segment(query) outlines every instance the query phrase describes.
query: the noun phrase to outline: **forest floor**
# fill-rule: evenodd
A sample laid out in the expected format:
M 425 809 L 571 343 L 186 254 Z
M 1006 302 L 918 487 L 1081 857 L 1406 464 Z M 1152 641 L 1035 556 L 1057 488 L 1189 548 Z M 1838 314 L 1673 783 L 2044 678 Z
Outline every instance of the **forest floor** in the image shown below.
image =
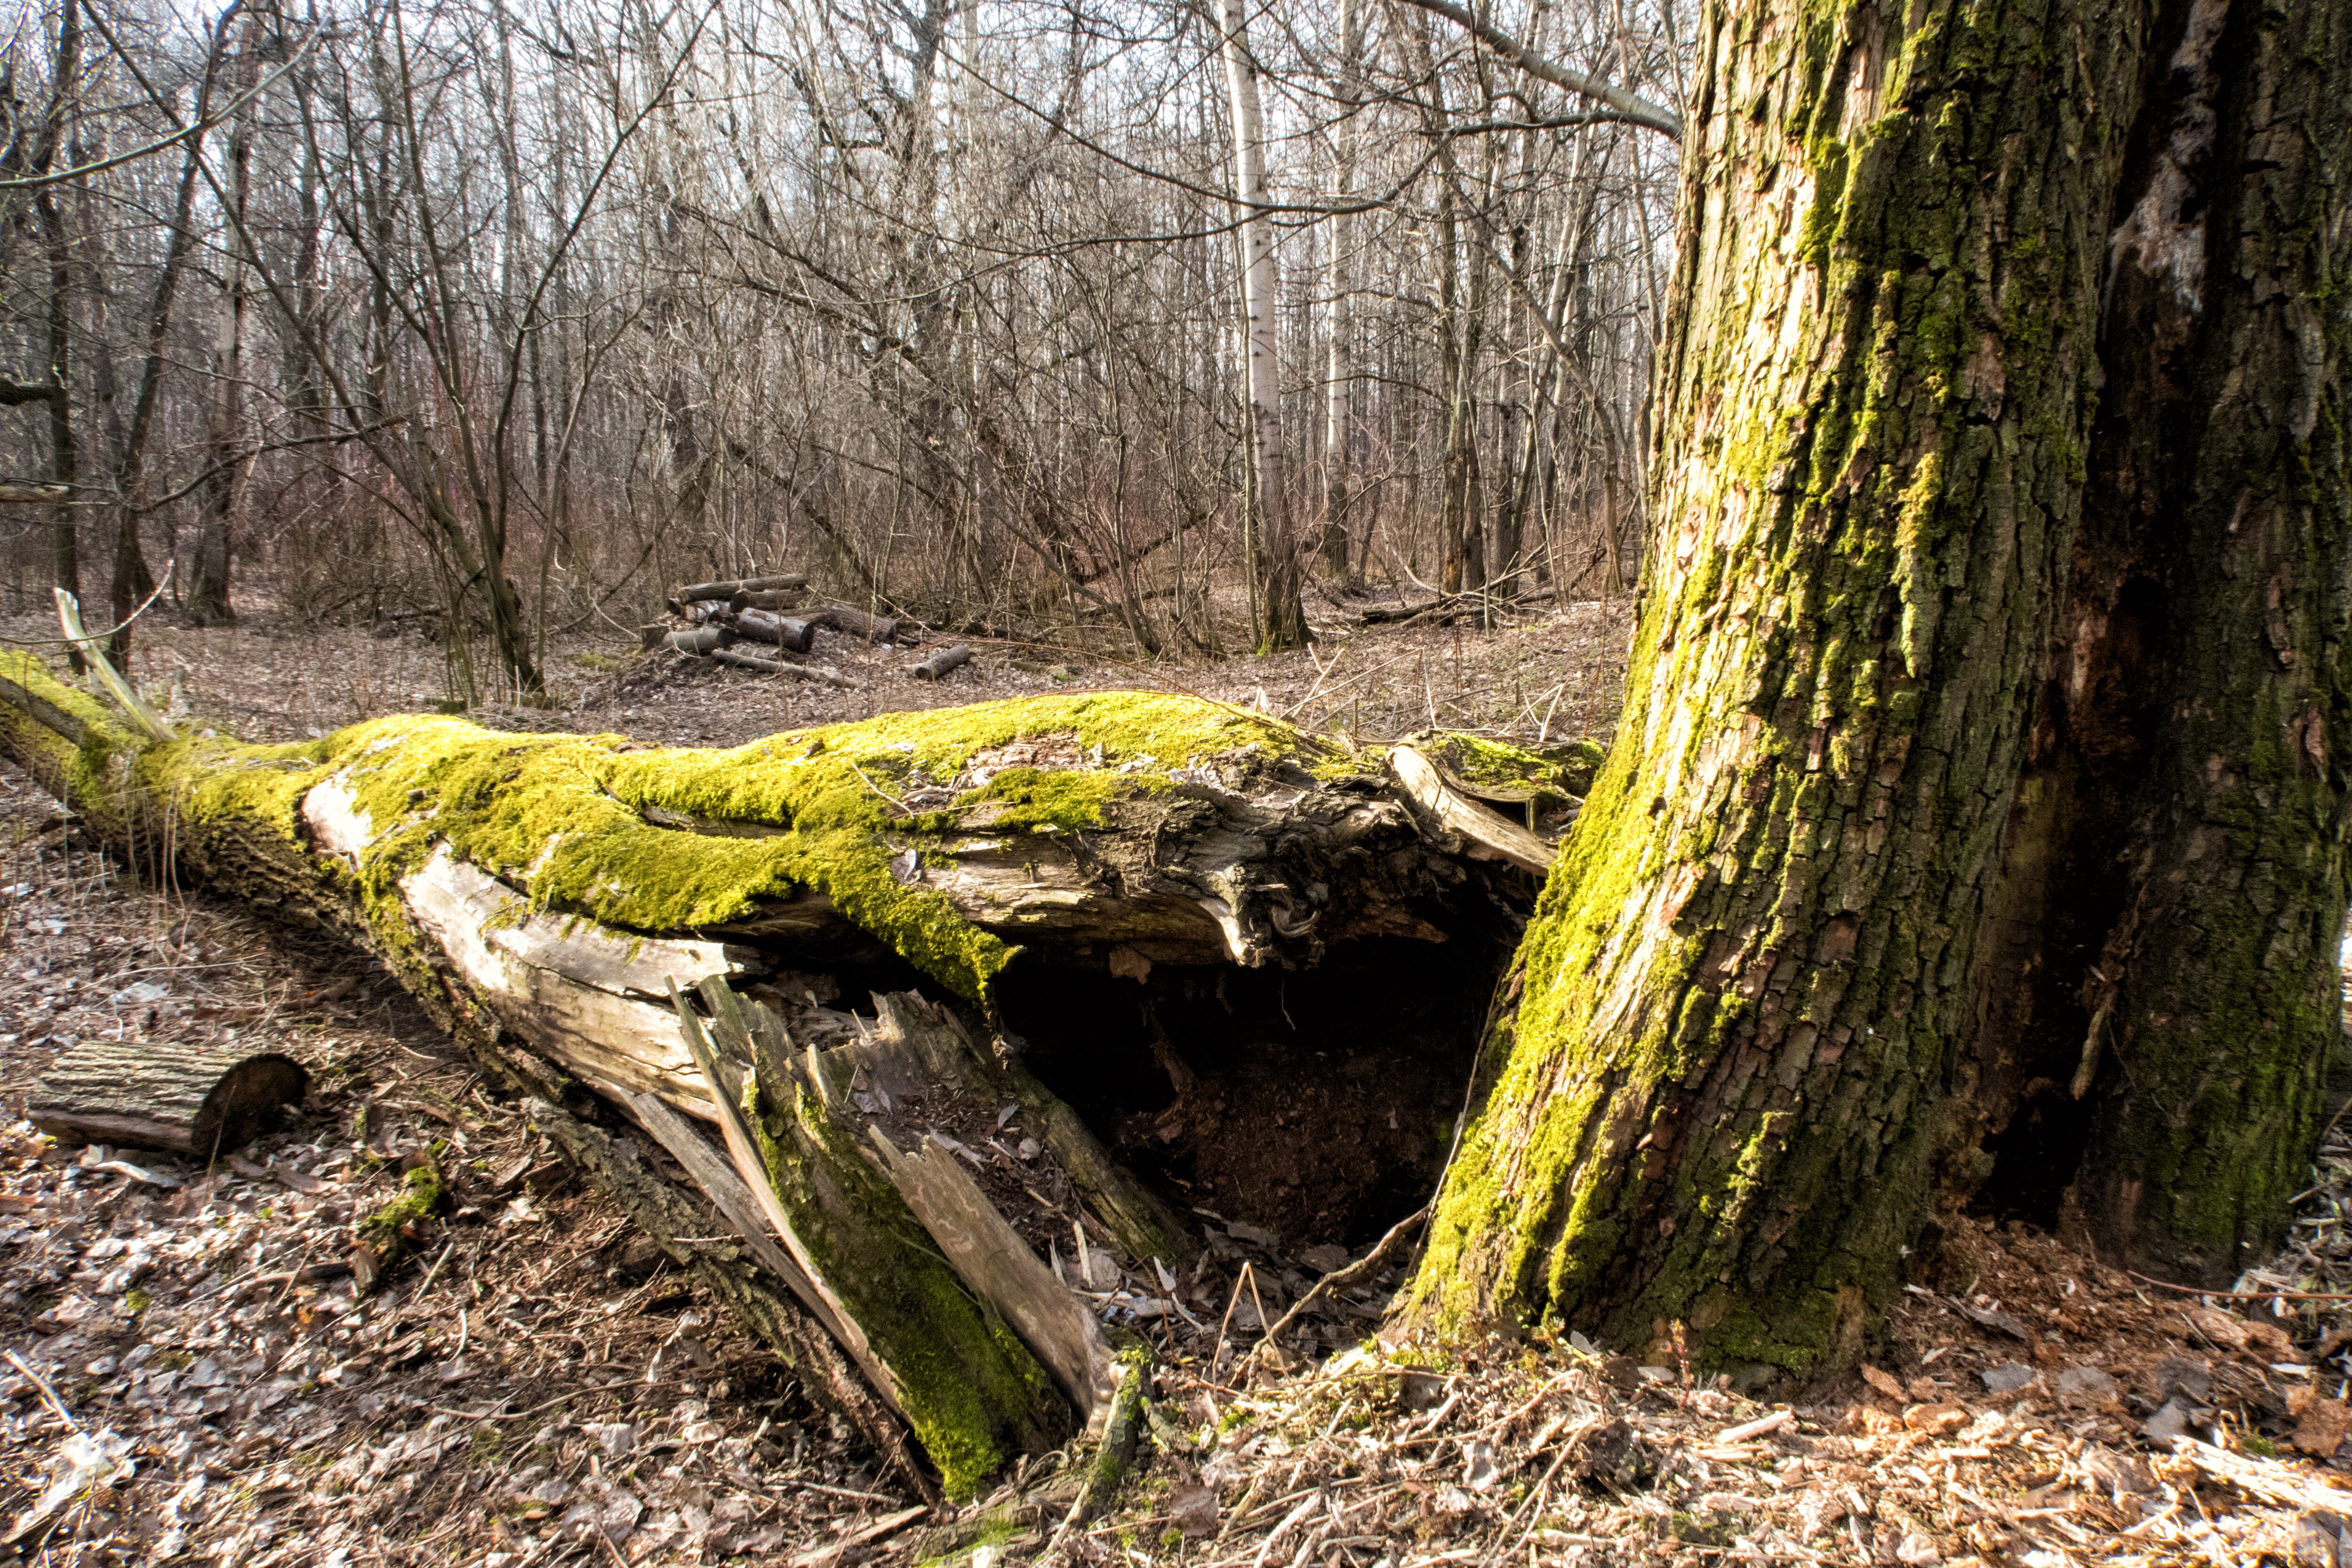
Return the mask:
M 674 744 L 730 745 L 809 725 L 1044 692 L 1139 688 L 1187 692 L 1270 711 L 1310 729 L 1338 729 L 1379 739 L 1441 726 L 1532 740 L 1608 739 L 1623 672 L 1630 600 L 1580 602 L 1488 634 L 1465 625 L 1360 626 L 1336 615 L 1313 648 L 1277 656 L 1142 662 L 1075 646 L 933 635 L 914 647 L 877 647 L 824 629 L 809 660 L 843 673 L 846 688 L 791 681 L 665 652 L 646 658 L 615 633 L 560 638 L 546 657 L 549 706 L 479 705 L 472 716 L 506 729 L 622 731 L 640 739 Z M 300 740 L 370 716 L 422 710 L 450 694 L 440 647 L 394 626 L 302 626 L 274 618 L 263 608 L 236 626 L 206 628 L 141 623 L 131 673 L 142 690 L 251 740 Z M 974 661 L 936 684 L 908 676 L 909 663 L 954 642 L 971 646 Z M 55 640 L 54 621 L 0 616 L 0 646 Z
M 2350 1460 L 2352 1346 L 2352 1142 L 2332 1131 L 2288 1251 L 2239 1284 L 2250 1300 L 2200 1299 L 2116 1271 L 2026 1226 L 1958 1223 L 1857 1374 L 1768 1401 L 1571 1342 L 1495 1343 L 1437 1362 L 1375 1338 L 1398 1266 L 1307 1312 L 1255 1369 L 1240 1359 L 1339 1256 L 1236 1224 L 1212 1228 L 1210 1260 L 1180 1280 L 1132 1269 L 1099 1284 L 1104 1310 L 1149 1330 L 1163 1349 L 1152 1433 L 1115 1511 L 1076 1530 L 1006 1488 L 950 1521 L 929 1518 L 692 1283 L 566 1170 L 380 971 L 198 894 L 130 880 L 19 774 L 0 773 L 0 1533 L 63 1501 L 26 1544 L 49 1564 L 210 1560 L 233 1568 L 377 1563 L 961 1563 L 1071 1562 L 1248 1565 L 1768 1561 L 1856 1564 L 2352 1562 Z M 561 708 L 483 714 L 510 727 L 619 729 L 643 739 L 712 744 L 863 711 L 1091 686 L 1174 684 L 1379 736 L 1436 723 L 1549 738 L 1608 733 L 1625 637 L 1619 606 L 1578 606 L 1502 634 L 1384 628 L 1288 658 L 1147 671 L 1046 650 L 982 644 L 976 671 L 936 689 L 904 679 L 901 650 L 837 650 L 860 687 L 826 692 L 570 647 L 554 661 Z M 56 1146 L 21 1120 L 26 1093 L 53 1055 L 79 1039 L 131 1036 L 266 1044 L 310 1068 L 311 1097 L 291 1125 L 212 1162 Z M 254 739 L 295 736 L 440 696 L 438 653 L 409 637 L 152 628 L 139 679 Z M 342 1267 L 351 1225 L 394 1195 L 405 1155 L 446 1139 L 457 1209 L 383 1290 L 357 1300 Z M 1047 1455 L 1016 1472 L 1030 1489 L 1067 1458 Z

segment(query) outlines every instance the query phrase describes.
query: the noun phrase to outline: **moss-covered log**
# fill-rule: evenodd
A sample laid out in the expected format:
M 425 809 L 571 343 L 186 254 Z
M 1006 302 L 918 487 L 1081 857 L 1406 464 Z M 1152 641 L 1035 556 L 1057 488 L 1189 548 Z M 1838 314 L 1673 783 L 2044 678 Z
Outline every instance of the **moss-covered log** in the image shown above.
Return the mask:
M 1549 1319 L 1637 1348 L 1680 1322 L 1712 1363 L 1809 1367 L 1858 1346 L 1941 1202 L 1988 1190 L 2132 1258 L 2217 1280 L 2275 1232 L 2310 1153 L 2320 1068 L 2337 1036 L 2332 956 L 2346 909 L 2348 574 L 2346 441 L 2352 4 L 2207 0 L 2160 8 L 2094 0 L 1888 7 L 1747 0 L 1709 13 L 1686 152 L 1679 267 L 1662 359 L 1654 519 L 1620 738 L 1546 889 L 1489 1041 L 1483 1106 L 1444 1189 L 1417 1287 L 1417 1311 L 1447 1331 Z
M 707 1077 L 726 1086 L 721 1122 L 740 1165 L 747 1168 L 803 1278 L 822 1296 L 824 1319 L 889 1405 L 907 1420 L 942 1476 L 948 1495 L 961 1500 L 1013 1453 L 1051 1448 L 1070 1433 L 1068 1413 L 1031 1350 L 963 1279 L 910 1208 L 852 1114 L 844 1114 L 822 1057 L 796 1052 L 779 1020 L 714 977 L 700 988 L 711 1015 L 707 1029 L 681 994 L 677 1000 L 681 1028 Z
M 0 666 L 0 743 L 122 851 L 281 914 L 362 942 L 501 1078 L 584 1120 L 591 1093 L 647 1127 L 746 1243 L 740 1260 L 699 1262 L 759 1331 L 892 1451 L 877 1404 L 903 1417 L 950 1492 L 965 1490 L 1014 1450 L 1055 1444 L 1074 1425 L 1054 1382 L 1006 1321 L 1033 1334 L 1087 1417 L 1092 1345 L 1058 1309 L 1008 1297 L 1051 1275 L 971 1254 L 960 1279 L 900 1196 L 913 1189 L 979 1248 L 1005 1233 L 838 1110 L 821 1066 L 856 1050 L 757 1051 L 740 987 L 781 986 L 832 966 L 930 989 L 882 1000 L 870 1046 L 910 1052 L 989 1116 L 1014 1103 L 1078 1196 L 1135 1259 L 1183 1264 L 1196 1247 L 1182 1215 L 1114 1160 L 1100 1140 L 1025 1067 L 999 1008 L 1001 987 L 1027 963 L 1125 985 L 1155 971 L 1311 966 L 1335 945 L 1369 942 L 1440 942 L 1449 892 L 1526 874 L 1481 855 L 1517 828 L 1474 798 L 1476 790 L 1550 790 L 1564 763 L 1437 741 L 1463 770 L 1401 789 L 1379 752 L 1359 753 L 1242 710 L 1186 698 L 1126 693 L 993 704 L 803 731 L 723 752 L 643 749 L 614 736 L 509 735 L 448 718 L 385 718 L 296 745 L 248 745 L 213 733 L 142 742 L 94 701 L 22 657 Z M 750 1078 L 691 1050 L 668 1000 L 697 989 Z M 575 1129 L 563 1135 L 602 1185 L 673 1230 L 634 1173 Z M 727 1127 L 742 1186 L 672 1112 Z M 872 1388 L 863 1405 L 837 1393 L 845 1364 Z M 812 1333 L 838 1348 L 812 1363 Z M 1433 813 L 1431 780 L 1452 796 Z

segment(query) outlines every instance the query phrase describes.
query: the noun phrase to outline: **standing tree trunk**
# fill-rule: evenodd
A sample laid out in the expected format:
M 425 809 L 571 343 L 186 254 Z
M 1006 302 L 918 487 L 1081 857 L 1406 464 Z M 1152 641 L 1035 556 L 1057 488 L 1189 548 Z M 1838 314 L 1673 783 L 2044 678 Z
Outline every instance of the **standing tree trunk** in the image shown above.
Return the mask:
M 243 440 L 243 350 L 248 282 L 241 254 L 250 177 L 252 107 L 249 100 L 236 108 L 227 141 L 225 199 L 232 231 L 224 248 L 222 290 L 215 323 L 206 450 L 208 465 L 190 587 L 184 607 L 194 623 L 203 626 L 230 625 L 236 619 L 231 598 L 232 527 L 241 502 L 246 463 L 238 452 Z M 232 94 L 248 94 L 258 73 L 259 17 L 248 12 L 227 83 Z
M 61 487 L 63 497 L 54 506 L 50 534 L 54 585 L 79 597 L 79 541 L 71 492 L 79 481 L 79 444 L 72 414 L 73 382 L 71 363 L 73 241 L 64 209 L 52 184 L 37 185 L 31 204 L 47 266 L 44 341 L 48 394 L 47 400 L 51 484 Z M 47 176 L 65 148 L 68 127 L 75 118 L 80 71 L 80 16 L 77 7 L 69 4 L 60 8 L 54 56 L 53 88 L 47 110 L 37 133 L 30 172 Z M 82 668 L 80 654 L 72 654 L 75 669 Z
M 118 508 L 110 582 L 110 605 L 118 629 L 111 647 L 118 662 L 127 656 L 131 634 L 130 616 L 156 586 L 142 550 L 140 526 L 146 509 L 144 485 L 146 447 L 156 419 L 177 288 L 194 244 L 193 211 L 203 153 L 203 132 L 231 23 L 242 5 L 235 3 L 223 10 L 213 28 L 204 72 L 194 98 L 190 132 L 184 145 L 170 227 L 146 319 L 144 353 L 130 416 L 115 456 L 114 482 Z
M 1260 652 L 1302 647 L 1307 640 L 1298 552 L 1290 523 L 1281 414 L 1276 311 L 1278 298 L 1276 255 L 1265 164 L 1264 127 L 1257 68 L 1248 47 L 1244 0 L 1216 0 L 1229 91 L 1234 153 L 1236 203 L 1244 214 L 1239 233 L 1243 257 L 1245 386 L 1249 405 L 1254 477 L 1251 500 L 1255 512 L 1253 575 L 1257 623 L 1252 632 Z
M 1360 0 L 1340 0 L 1339 68 L 1331 86 L 1344 118 L 1335 133 L 1334 215 L 1328 226 L 1326 284 L 1328 304 L 1323 466 L 1321 552 L 1330 575 L 1344 580 L 1350 576 L 1350 549 L 1346 522 L 1349 468 L 1349 442 L 1355 380 L 1351 284 L 1354 223 L 1347 205 L 1352 199 L 1360 132 L 1363 22 Z
M 2352 219 L 2352 0 L 2284 9 L 2231 0 L 2154 10 L 2098 0 L 1846 10 L 1837 23 L 1800 26 L 1788 0 L 1748 0 L 1710 22 L 1685 160 L 1680 258 L 1659 374 L 1658 498 L 1622 731 L 1528 931 L 1482 1066 L 1483 1100 L 1443 1193 L 1411 1309 L 1444 1331 L 1543 1320 L 1638 1347 L 1680 1323 L 1709 1363 L 1810 1367 L 1854 1353 L 1941 1203 L 1991 1191 L 2076 1223 L 2110 1257 L 2221 1280 L 2276 1234 L 2314 1145 L 2321 1068 L 2337 1033 L 2333 942 L 2346 914 L 2347 404 L 2352 261 L 2326 239 Z

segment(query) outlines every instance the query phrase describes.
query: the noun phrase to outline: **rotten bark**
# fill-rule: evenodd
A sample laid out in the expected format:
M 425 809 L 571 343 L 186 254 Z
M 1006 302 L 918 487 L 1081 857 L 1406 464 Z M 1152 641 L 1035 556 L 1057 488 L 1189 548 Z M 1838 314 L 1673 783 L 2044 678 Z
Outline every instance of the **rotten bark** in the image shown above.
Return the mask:
M 1101 1419 L 1116 1383 L 1106 1345 L 978 1190 L 925 1139 L 942 1115 L 999 1126 L 1009 1103 L 1042 1147 L 1022 1178 L 1065 1190 L 1135 1262 L 1185 1267 L 1197 1246 L 1186 1217 L 1124 1167 L 1074 1110 L 1027 1068 L 999 1008 L 1003 986 L 1034 971 L 1049 991 L 1087 972 L 1139 984 L 1159 966 L 1313 968 L 1333 946 L 1370 940 L 1436 942 L 1455 889 L 1486 906 L 1523 873 L 1479 868 L 1457 814 L 1428 830 L 1382 767 L 1257 716 L 1191 699 L 1111 693 L 902 715 L 774 738 L 748 752 L 647 752 L 610 738 L 517 737 L 437 717 L 381 720 L 295 749 L 250 747 L 210 735 L 148 742 L 22 655 L 0 664 L 0 745 L 122 854 L 370 948 L 501 1081 L 542 1101 L 533 1118 L 888 1455 L 923 1456 L 947 1493 L 964 1493 L 1018 1449 L 1042 1449 Z M 818 1014 L 802 1014 L 798 1039 L 749 992 L 838 965 L 911 973 L 934 993 L 878 997 L 873 1026 L 830 1034 Z M 629 1156 L 596 1123 L 625 1115 L 679 1162 L 697 1196 Z M 868 1080 L 921 1109 L 912 1124 L 860 1098 Z M 724 1154 L 693 1123 L 718 1125 Z

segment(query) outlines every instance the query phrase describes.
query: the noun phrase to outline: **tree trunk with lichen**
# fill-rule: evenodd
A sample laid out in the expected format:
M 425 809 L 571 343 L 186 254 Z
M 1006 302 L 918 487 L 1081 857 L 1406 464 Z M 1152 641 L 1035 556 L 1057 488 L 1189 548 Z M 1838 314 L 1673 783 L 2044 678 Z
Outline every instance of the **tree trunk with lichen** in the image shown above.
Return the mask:
M 1537 910 L 1487 1044 L 1480 1108 L 1440 1200 L 1412 1310 L 1443 1331 L 1544 1321 L 1640 1348 L 1683 1329 L 1706 1363 L 1805 1369 L 1853 1353 L 1942 1206 L 1977 1197 L 2069 1226 L 2116 1259 L 2221 1281 L 2276 1234 L 2313 1149 L 2322 1068 L 2340 1029 L 2333 963 L 2346 910 L 2347 620 L 2352 616 L 2346 452 L 2352 4 L 2203 0 L 2154 9 L 2098 0 L 1812 12 L 1762 0 L 1713 16 L 1686 148 L 1680 263 L 1661 367 L 1656 521 L 1618 742 Z

